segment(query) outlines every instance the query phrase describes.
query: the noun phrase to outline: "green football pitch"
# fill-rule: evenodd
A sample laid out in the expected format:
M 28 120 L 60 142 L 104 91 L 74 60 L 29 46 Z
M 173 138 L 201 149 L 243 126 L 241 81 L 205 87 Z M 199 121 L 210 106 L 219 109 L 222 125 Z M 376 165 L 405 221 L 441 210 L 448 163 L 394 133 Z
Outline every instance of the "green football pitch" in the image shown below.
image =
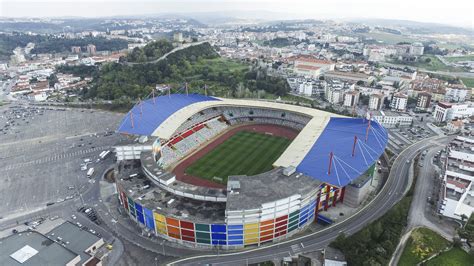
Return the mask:
M 210 180 L 217 183 L 226 184 L 229 175 L 253 175 L 268 171 L 272 169 L 272 165 L 284 151 L 292 141 L 290 139 L 265 134 L 246 131 L 240 131 L 222 143 L 213 150 L 202 157 L 195 162 L 185 170 L 186 174 Z

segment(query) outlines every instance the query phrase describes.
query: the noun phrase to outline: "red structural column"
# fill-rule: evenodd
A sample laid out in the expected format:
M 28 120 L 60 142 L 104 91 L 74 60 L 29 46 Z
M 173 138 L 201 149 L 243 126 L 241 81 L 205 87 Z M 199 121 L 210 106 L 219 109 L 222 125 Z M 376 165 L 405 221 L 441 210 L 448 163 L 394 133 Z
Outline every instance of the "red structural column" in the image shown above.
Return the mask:
M 355 134 L 354 139 L 354 140 L 352 152 L 352 157 L 356 156 L 355 155 L 355 150 L 357 141 L 357 137 Z
M 346 187 L 343 187 L 341 191 L 341 194 L 339 198 L 340 202 L 343 203 L 345 192 Z
M 130 111 L 130 117 L 131 123 L 131 127 L 134 128 L 133 113 L 134 112 Z
M 333 152 L 330 152 L 329 159 L 328 174 L 329 176 L 331 173 L 332 162 L 333 156 Z
M 318 194 L 316 202 L 315 213 L 314 223 L 315 222 L 317 222 L 318 214 L 319 210 L 319 206 L 321 195 L 321 190 Z
M 338 195 L 339 189 L 337 189 L 334 194 L 332 204 L 333 207 L 336 206 L 337 197 Z
M 143 112 L 143 107 L 141 99 L 139 98 L 140 113 L 140 116 L 142 116 Z
M 329 206 L 329 202 L 330 192 L 331 187 L 330 185 L 326 185 L 326 193 L 325 204 L 324 208 L 325 212 L 327 210 Z
M 368 138 L 368 135 L 371 124 L 371 120 L 370 119 L 367 127 L 366 134 L 365 142 L 367 142 Z

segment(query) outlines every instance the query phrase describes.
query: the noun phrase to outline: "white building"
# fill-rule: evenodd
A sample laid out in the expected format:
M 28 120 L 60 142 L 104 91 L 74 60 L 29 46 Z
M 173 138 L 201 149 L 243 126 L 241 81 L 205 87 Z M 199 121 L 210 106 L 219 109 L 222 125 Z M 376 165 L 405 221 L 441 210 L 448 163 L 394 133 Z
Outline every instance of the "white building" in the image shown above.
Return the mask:
M 373 118 L 376 120 L 385 127 L 387 128 L 402 127 L 406 127 L 411 126 L 413 119 L 413 117 L 405 113 L 401 113 L 389 111 L 378 111 L 374 113 L 373 114 Z
M 424 47 L 422 43 L 416 42 L 412 44 L 409 49 L 409 54 L 415 56 L 420 56 L 424 54 Z
M 338 104 L 342 102 L 343 100 L 344 91 L 342 88 L 338 87 L 328 87 L 326 90 L 325 97 L 326 95 L 326 100 L 332 104 Z
M 353 90 L 355 91 L 350 91 L 345 94 L 344 97 L 344 101 L 343 105 L 346 107 L 352 107 L 357 105 L 359 101 L 359 91 L 357 91 Z
M 300 56 L 293 59 L 294 68 L 293 69 L 296 74 L 301 76 L 315 78 L 319 77 L 322 74 L 328 71 L 334 70 L 335 64 L 329 61 L 316 59 L 311 57 L 304 56 Z
M 311 82 L 304 82 L 299 84 L 298 93 L 302 95 L 309 96 L 311 96 L 313 92 L 313 86 Z
M 444 162 L 442 175 L 443 179 L 444 198 L 442 200 L 440 209 L 440 213 L 445 216 L 453 219 L 462 220 L 463 215 L 469 218 L 474 210 L 474 188 L 473 184 L 474 176 L 474 139 L 459 136 L 449 144 L 446 151 L 447 156 L 440 161 Z
M 446 88 L 445 101 L 465 102 L 463 101 L 469 100 L 471 93 L 470 89 L 466 88 L 456 87 L 448 87 Z
M 450 103 L 439 102 L 436 106 L 433 115 L 436 121 L 439 122 L 443 122 L 455 119 L 456 118 L 463 118 L 468 117 L 474 115 L 474 105 L 471 103 L 454 104 Z
M 383 95 L 378 93 L 373 93 L 375 94 L 371 94 L 369 100 L 369 107 L 368 105 L 369 110 L 379 110 L 381 109 L 383 105 L 384 97 Z
M 399 111 L 405 111 L 406 109 L 408 97 L 407 95 L 400 93 L 395 93 L 392 98 L 392 100 L 390 103 L 390 107 L 392 110 Z

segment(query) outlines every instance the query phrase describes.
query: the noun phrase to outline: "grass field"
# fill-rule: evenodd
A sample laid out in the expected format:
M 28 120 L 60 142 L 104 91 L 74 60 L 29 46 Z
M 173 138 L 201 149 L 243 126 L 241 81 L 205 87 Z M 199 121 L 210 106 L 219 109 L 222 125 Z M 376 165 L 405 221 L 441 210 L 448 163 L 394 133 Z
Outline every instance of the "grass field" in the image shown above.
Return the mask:
M 463 56 L 445 56 L 444 59 L 449 62 L 467 61 L 473 61 L 474 59 L 474 55 L 467 55 Z
M 203 157 L 199 159 L 186 169 L 184 173 L 210 180 L 217 183 L 226 184 L 229 175 L 255 175 L 272 169 L 272 163 L 275 162 L 292 141 L 282 137 L 278 137 L 259 133 L 244 131 L 240 131 L 228 139 Z
M 436 253 L 440 252 L 450 245 L 449 241 L 443 238 L 432 230 L 425 228 L 418 228 L 412 232 L 403 252 L 398 265 L 402 266 L 407 265 L 415 265 L 420 262 Z
M 414 39 L 404 35 L 400 35 L 383 32 L 371 32 L 369 33 L 365 33 L 361 34 L 361 35 L 375 39 L 375 40 L 383 42 L 389 44 L 395 44 L 401 42 L 410 42 L 417 41 Z
M 441 253 L 441 254 L 433 259 L 428 261 L 425 265 L 432 266 L 455 266 L 474 265 L 474 256 L 467 253 L 463 250 L 460 248 L 452 248 L 452 249 L 446 252 Z
M 470 88 L 474 88 L 474 78 L 459 78 L 463 81 L 464 85 L 465 85 Z

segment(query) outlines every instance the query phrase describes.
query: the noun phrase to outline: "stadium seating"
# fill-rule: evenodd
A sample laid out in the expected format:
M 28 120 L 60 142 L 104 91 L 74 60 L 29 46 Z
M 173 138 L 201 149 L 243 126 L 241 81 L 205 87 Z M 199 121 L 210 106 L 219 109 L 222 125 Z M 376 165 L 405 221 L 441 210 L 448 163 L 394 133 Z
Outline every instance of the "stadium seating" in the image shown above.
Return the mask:
M 229 126 L 225 123 L 218 120 L 218 118 L 214 118 L 202 124 L 196 125 L 187 130 L 170 141 L 162 148 L 163 158 L 162 165 L 166 167 L 172 164 L 185 156 L 197 148 L 217 135 Z
M 271 124 L 289 127 L 298 130 L 302 130 L 307 123 L 309 122 L 310 118 L 304 115 L 261 108 L 235 107 L 217 107 L 204 110 L 191 116 L 188 120 L 179 127 L 176 131 L 173 138 L 164 145 L 162 149 L 163 158 L 162 165 L 166 167 L 178 161 L 182 158 L 226 129 L 230 125 L 220 120 L 224 119 L 231 125 L 254 122 L 254 123 Z

